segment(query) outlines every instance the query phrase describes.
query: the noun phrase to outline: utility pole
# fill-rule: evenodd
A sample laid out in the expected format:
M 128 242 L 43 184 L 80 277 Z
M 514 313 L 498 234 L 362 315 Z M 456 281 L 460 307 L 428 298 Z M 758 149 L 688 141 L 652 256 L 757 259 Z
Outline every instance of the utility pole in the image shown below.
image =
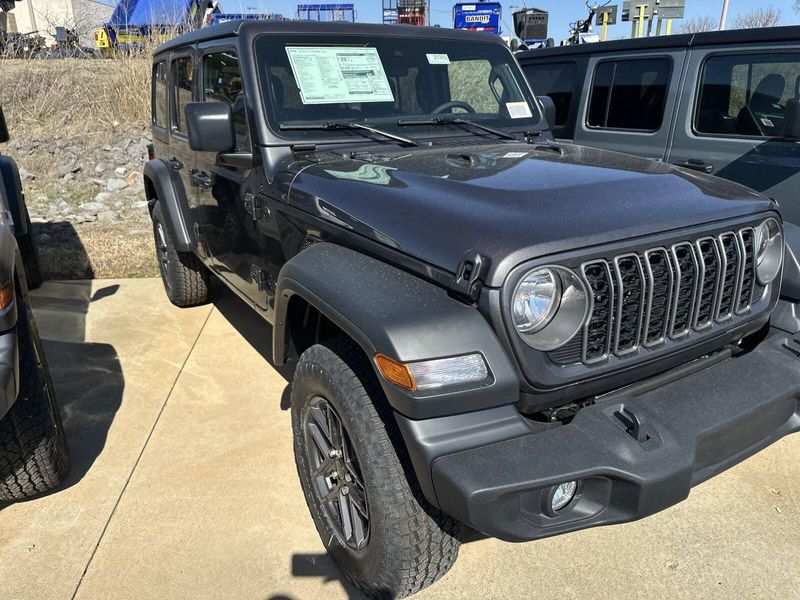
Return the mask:
M 719 28 L 720 32 L 726 28 L 726 24 L 729 5 L 729 0 L 724 0 L 723 5 L 720 24 Z

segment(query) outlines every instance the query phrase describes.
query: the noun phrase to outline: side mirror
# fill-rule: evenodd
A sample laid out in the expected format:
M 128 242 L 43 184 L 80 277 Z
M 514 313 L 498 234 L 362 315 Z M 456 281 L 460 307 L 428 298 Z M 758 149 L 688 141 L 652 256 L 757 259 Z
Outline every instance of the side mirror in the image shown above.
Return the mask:
M 556 108 L 552 99 L 548 96 L 536 96 L 542 108 L 544 117 L 548 124 L 550 129 L 554 128 L 556 116 Z
M 230 152 L 236 148 L 236 139 L 231 105 L 226 102 L 204 102 L 200 103 L 187 103 L 185 110 L 190 148 L 195 151 L 217 153 Z
M 796 140 L 800 139 L 800 99 L 795 98 L 787 101 L 784 113 L 784 138 Z
M 0 106 L 0 143 L 4 143 L 10 141 L 10 136 L 5 119 L 2 109 Z

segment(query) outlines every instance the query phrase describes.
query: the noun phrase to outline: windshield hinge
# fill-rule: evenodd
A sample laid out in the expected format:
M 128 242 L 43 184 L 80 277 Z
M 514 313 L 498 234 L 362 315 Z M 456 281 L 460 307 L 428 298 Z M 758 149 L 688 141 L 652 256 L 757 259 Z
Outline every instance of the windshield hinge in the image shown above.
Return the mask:
M 295 157 L 300 158 L 309 159 L 309 155 L 315 154 L 317 148 L 316 144 L 306 143 L 308 144 L 294 144 L 290 146 L 291 151 Z
M 256 195 L 248 193 L 244 198 L 244 211 L 250 216 L 253 221 L 258 221 L 265 217 L 268 219 L 270 215 L 270 212 L 263 199 L 260 195 Z
M 450 287 L 451 291 L 457 295 L 476 303 L 479 299 L 481 290 L 484 284 L 483 279 L 488 271 L 489 263 L 488 259 L 474 250 L 469 250 L 465 254 L 460 263 L 455 276 Z

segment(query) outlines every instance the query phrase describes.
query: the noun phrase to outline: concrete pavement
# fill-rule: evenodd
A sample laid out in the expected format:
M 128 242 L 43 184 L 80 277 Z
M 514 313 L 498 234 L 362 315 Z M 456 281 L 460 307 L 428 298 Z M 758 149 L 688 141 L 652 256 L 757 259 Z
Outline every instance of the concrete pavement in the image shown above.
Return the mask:
M 270 330 L 230 294 L 223 294 L 216 305 L 181 311 L 169 305 L 158 280 L 49 283 L 35 293 L 35 312 L 43 334 L 68 433 L 73 465 L 66 486 L 41 499 L 0 507 L 0 597 L 12 599 L 223 598 L 357 598 L 324 553 L 304 503 L 294 467 L 285 379 L 269 364 Z M 687 502 L 644 521 L 519 545 L 483 539 L 465 544 L 454 570 L 418 598 L 767 598 L 800 598 L 800 435 L 783 441 L 694 490 Z

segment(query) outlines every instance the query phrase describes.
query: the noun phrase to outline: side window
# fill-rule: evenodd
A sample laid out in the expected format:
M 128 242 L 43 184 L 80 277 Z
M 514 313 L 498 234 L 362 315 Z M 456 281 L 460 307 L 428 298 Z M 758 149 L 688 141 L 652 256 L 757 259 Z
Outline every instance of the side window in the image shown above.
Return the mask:
M 556 117 L 554 126 L 561 127 L 566 124 L 573 95 L 577 73 L 577 64 L 573 62 L 562 62 L 564 63 L 541 64 L 533 64 L 522 67 L 535 95 L 548 96 L 553 100 L 556 108 Z
M 185 106 L 192 101 L 193 77 L 193 61 L 191 57 L 182 57 L 173 61 L 173 99 L 175 110 L 173 118 L 173 126 L 177 132 L 185 135 L 188 133 L 185 118 Z
M 153 70 L 153 94 L 152 121 L 155 126 L 166 129 L 168 120 L 167 95 L 167 65 L 164 60 L 155 64 Z
M 249 141 L 244 92 L 242 82 L 239 59 L 233 51 L 228 50 L 205 55 L 203 59 L 203 99 L 207 102 L 226 102 L 231 104 L 239 149 L 244 149 L 249 145 Z
M 708 59 L 703 67 L 700 83 L 700 91 L 694 115 L 694 128 L 699 134 L 752 136 L 766 138 L 783 136 L 785 105 L 789 99 L 800 98 L 800 53 L 764 53 L 743 55 L 715 56 Z
M 661 127 L 672 66 L 670 59 L 665 58 L 631 59 L 600 62 L 596 69 L 591 93 L 587 123 L 589 127 L 654 132 Z

